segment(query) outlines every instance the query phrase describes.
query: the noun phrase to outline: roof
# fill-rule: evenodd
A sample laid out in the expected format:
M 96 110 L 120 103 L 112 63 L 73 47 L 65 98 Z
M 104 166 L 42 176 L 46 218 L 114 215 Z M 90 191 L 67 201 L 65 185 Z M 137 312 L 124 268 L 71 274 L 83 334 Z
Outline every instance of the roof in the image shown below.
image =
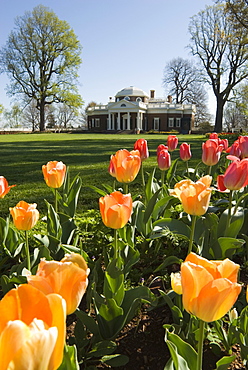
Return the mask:
M 117 97 L 133 96 L 138 97 L 149 97 L 149 95 L 147 93 L 140 89 L 133 86 L 129 86 L 131 87 L 127 87 L 117 92 L 118 93 L 114 96 Z

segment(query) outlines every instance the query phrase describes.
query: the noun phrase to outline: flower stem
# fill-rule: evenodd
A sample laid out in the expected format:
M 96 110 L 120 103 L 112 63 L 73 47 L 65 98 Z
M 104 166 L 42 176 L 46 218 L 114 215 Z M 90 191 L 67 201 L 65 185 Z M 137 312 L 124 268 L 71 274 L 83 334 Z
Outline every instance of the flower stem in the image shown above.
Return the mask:
M 187 176 L 189 179 L 189 165 L 187 160 L 186 162 Z
M 205 322 L 201 320 L 199 320 L 199 337 L 198 346 L 197 361 L 197 365 L 196 370 L 202 370 L 202 366 L 203 350 L 203 344 L 204 334 Z
M 118 259 L 118 253 L 119 255 L 118 250 L 118 229 L 114 229 L 114 259 Z
M 27 268 L 30 272 L 31 270 L 31 265 L 30 258 L 29 247 L 28 236 L 28 232 L 29 231 L 25 230 L 25 247 L 27 262 Z
M 195 227 L 196 221 L 196 215 L 192 215 L 192 221 L 191 230 L 189 244 L 188 250 L 188 254 L 191 253 L 193 244 L 194 236 Z
M 129 184 L 125 183 L 123 185 L 124 190 L 124 194 L 128 194 L 128 185 Z
M 232 202 L 232 200 L 233 192 L 234 191 L 230 190 L 229 197 L 228 215 L 227 217 L 226 232 L 228 228 L 229 228 L 231 219 Z
M 163 187 L 165 178 L 165 172 L 163 169 L 161 172 L 161 187 Z
M 211 172 L 212 166 L 209 166 L 208 176 L 209 174 L 211 177 Z
M 141 162 L 141 171 L 142 183 L 144 190 L 145 188 L 145 182 L 144 173 L 143 162 Z
M 57 194 L 58 196 L 57 192 L 57 188 L 55 188 L 55 193 L 54 191 L 55 197 L 55 210 L 56 214 L 58 210 L 58 198 Z

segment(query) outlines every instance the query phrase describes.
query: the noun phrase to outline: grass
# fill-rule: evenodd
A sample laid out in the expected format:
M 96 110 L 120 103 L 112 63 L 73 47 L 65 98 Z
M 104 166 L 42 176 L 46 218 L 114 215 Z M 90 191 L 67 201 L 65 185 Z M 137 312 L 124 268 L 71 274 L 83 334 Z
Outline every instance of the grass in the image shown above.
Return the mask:
M 101 184 L 107 184 L 111 185 L 113 181 L 112 177 L 108 173 L 108 168 L 110 156 L 120 149 L 124 149 L 132 150 L 134 143 L 137 139 L 142 137 L 148 141 L 150 157 L 144 164 L 144 170 L 150 172 L 156 165 L 156 149 L 159 144 L 166 144 L 167 135 L 161 135 L 157 134 L 151 135 L 148 134 L 140 136 L 135 135 L 95 134 L 59 134 L 47 133 L 41 134 L 38 133 L 34 134 L 23 134 L 1 135 L 0 140 L 1 166 L 0 175 L 4 176 L 8 181 L 9 185 L 16 184 L 16 185 L 5 198 L 0 201 L 0 211 L 2 217 L 8 214 L 8 208 L 16 205 L 17 201 L 24 200 L 30 203 L 38 203 L 38 208 L 41 212 L 45 210 L 44 198 L 51 202 L 53 201 L 53 195 L 51 190 L 45 185 L 41 169 L 42 165 L 53 160 L 63 161 L 70 168 L 71 178 L 78 174 L 82 177 L 83 183 L 79 205 L 79 211 L 98 207 L 98 201 L 99 195 L 89 188 L 89 184 L 101 187 Z M 178 149 L 172 154 L 172 159 L 179 157 L 179 146 L 183 141 L 191 144 L 192 157 L 191 166 L 194 167 L 199 161 L 201 157 L 201 143 L 205 140 L 205 136 L 195 135 L 178 135 L 179 141 Z M 139 176 L 130 187 L 131 193 L 139 191 L 141 180 Z M 183 168 L 184 164 L 181 160 L 179 165 Z M 160 176 L 158 169 L 157 176 Z

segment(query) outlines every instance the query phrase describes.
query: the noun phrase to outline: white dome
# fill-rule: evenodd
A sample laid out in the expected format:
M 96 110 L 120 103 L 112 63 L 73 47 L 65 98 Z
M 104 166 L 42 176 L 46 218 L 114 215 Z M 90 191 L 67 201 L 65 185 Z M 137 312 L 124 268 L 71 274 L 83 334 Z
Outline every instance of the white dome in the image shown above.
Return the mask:
M 125 88 L 119 91 L 115 96 L 116 97 L 134 96 L 137 97 L 149 97 L 149 95 L 147 93 L 140 89 L 133 86 L 132 86 Z

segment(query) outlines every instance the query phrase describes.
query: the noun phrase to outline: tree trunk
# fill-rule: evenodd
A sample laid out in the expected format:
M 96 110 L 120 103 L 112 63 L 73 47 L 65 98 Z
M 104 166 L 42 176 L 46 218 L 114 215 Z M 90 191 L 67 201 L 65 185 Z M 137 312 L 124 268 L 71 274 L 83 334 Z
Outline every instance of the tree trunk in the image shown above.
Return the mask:
M 40 129 L 41 133 L 43 131 L 45 131 L 45 101 L 41 101 L 40 106 Z
M 216 113 L 215 122 L 214 131 L 218 133 L 222 132 L 223 130 L 222 122 L 223 120 L 224 102 L 224 101 L 222 96 L 218 96 L 217 99 L 217 104 Z

